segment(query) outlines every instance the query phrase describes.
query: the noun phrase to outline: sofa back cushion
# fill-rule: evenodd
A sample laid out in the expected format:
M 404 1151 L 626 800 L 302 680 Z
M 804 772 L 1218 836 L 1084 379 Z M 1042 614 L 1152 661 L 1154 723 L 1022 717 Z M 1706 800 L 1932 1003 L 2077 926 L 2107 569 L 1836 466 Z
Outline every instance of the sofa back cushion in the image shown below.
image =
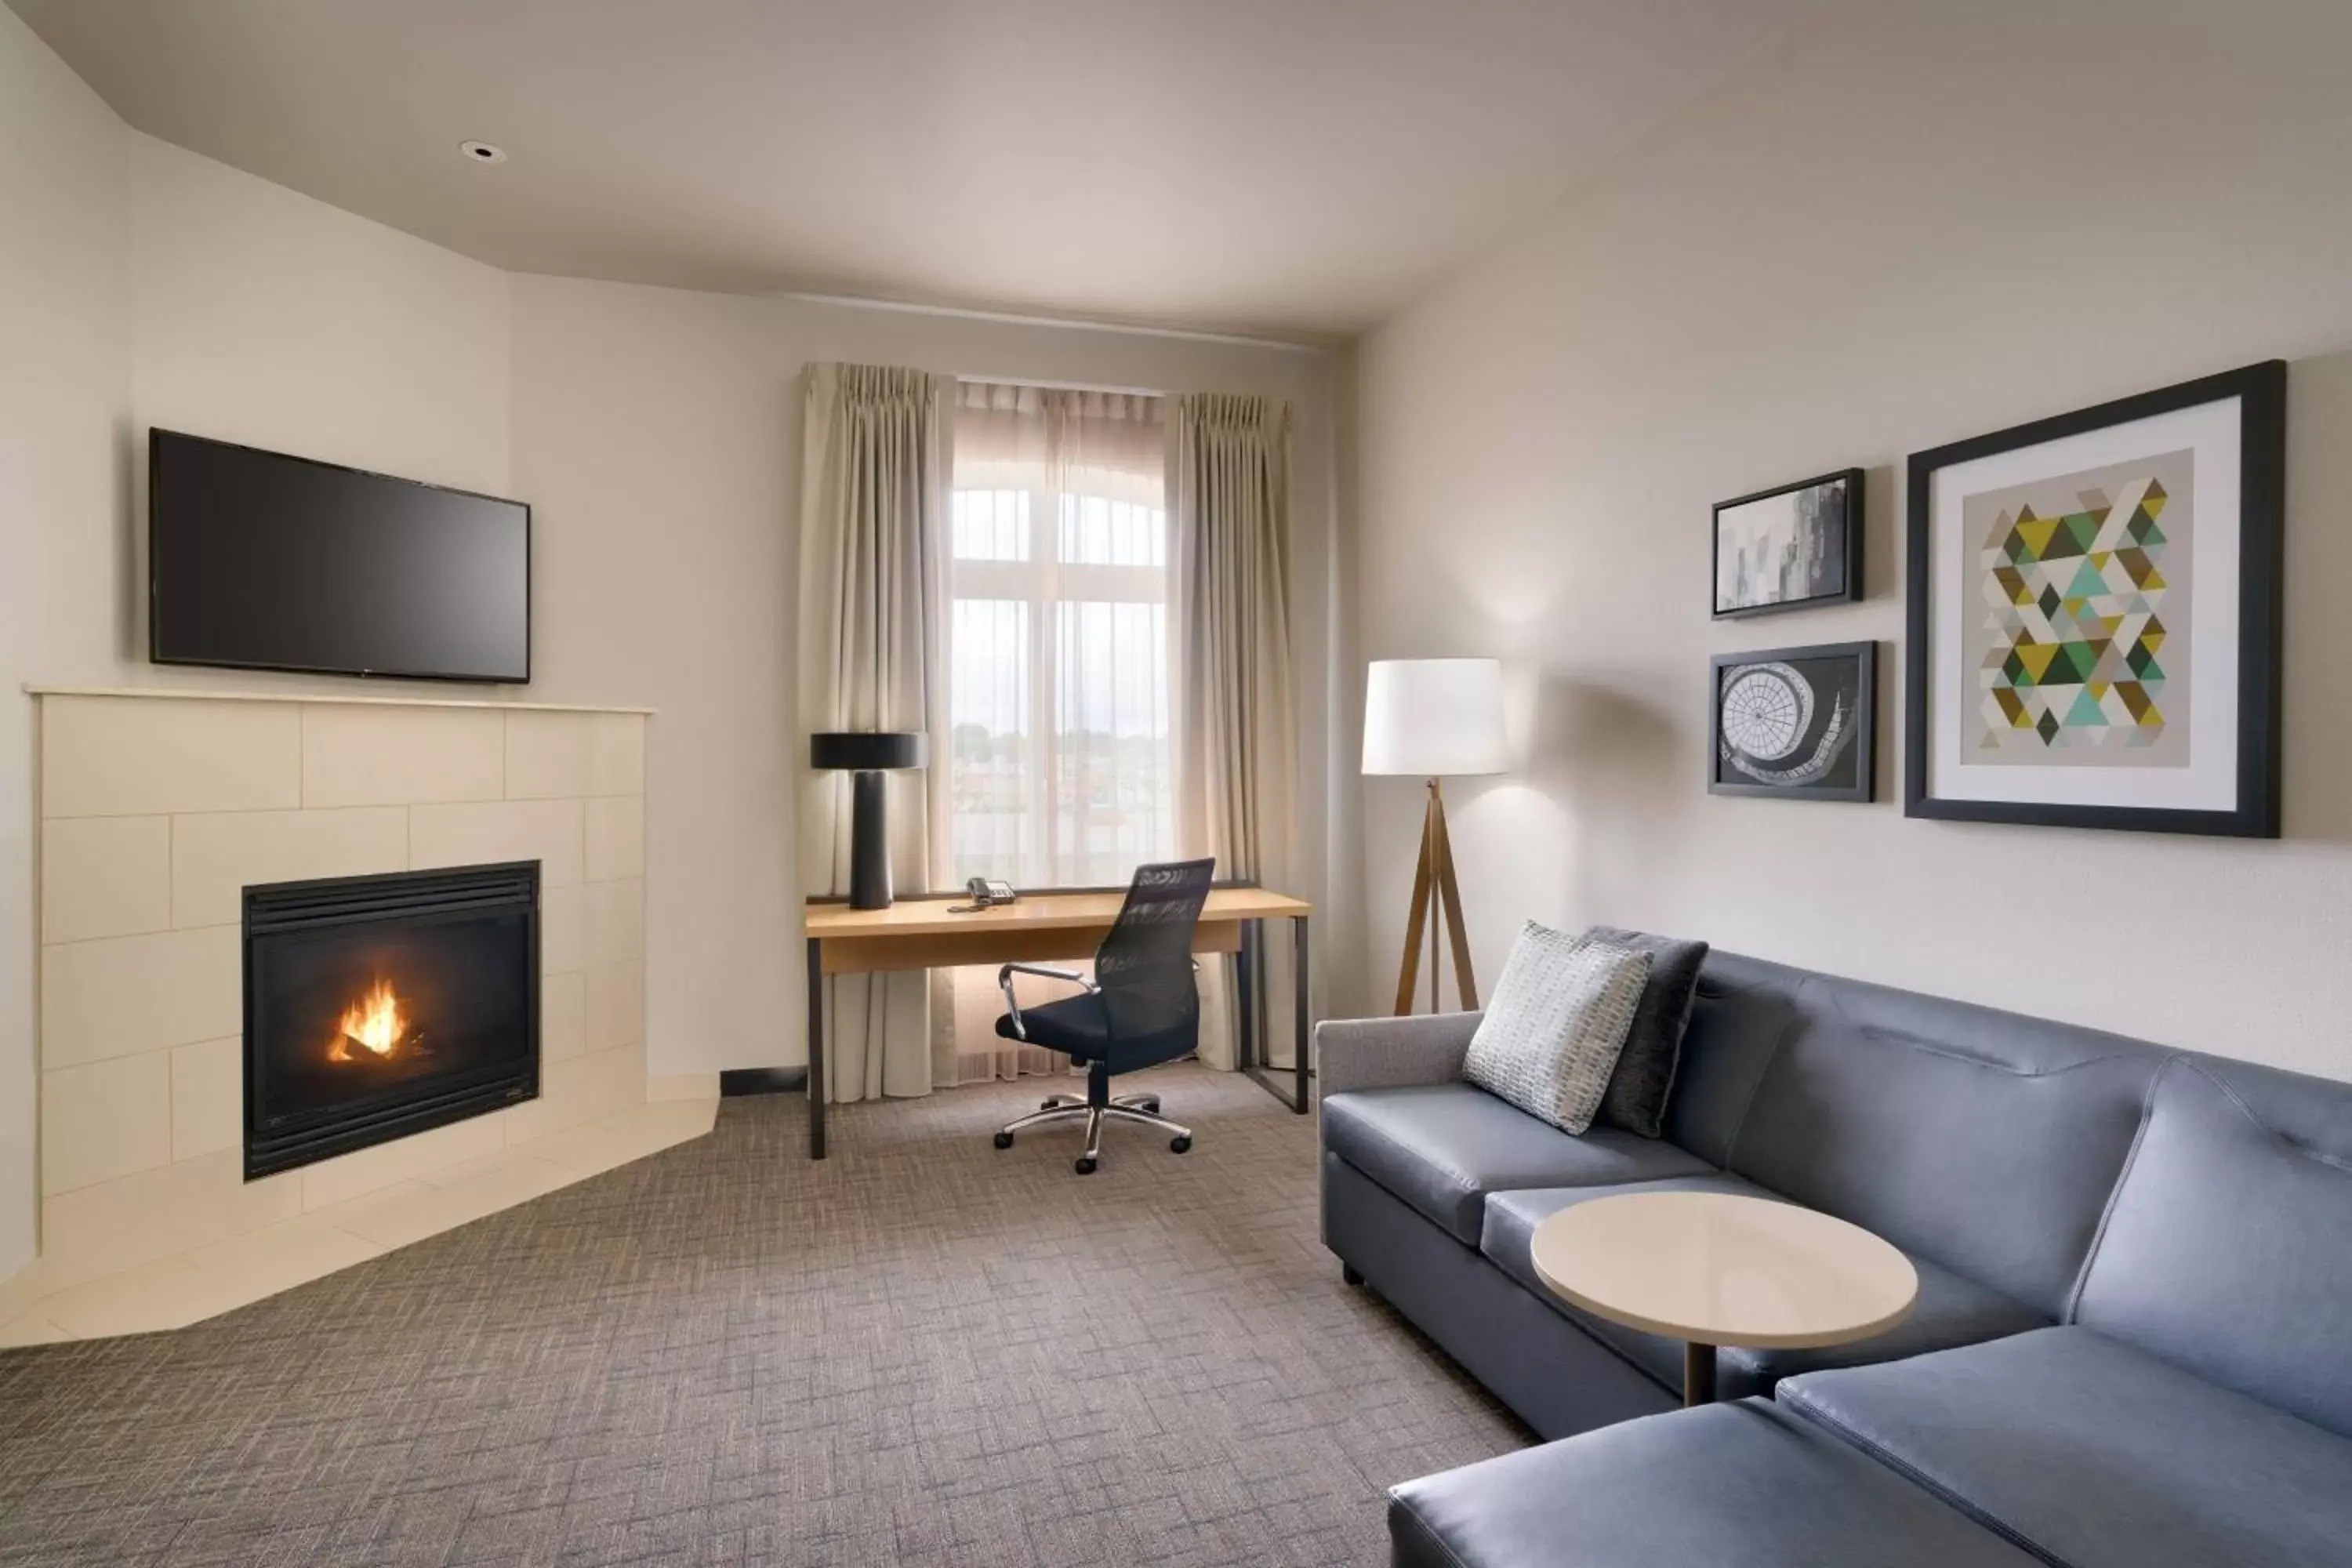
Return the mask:
M 1683 1040 L 1679 1065 L 1664 1121 L 1664 1138 L 1719 1168 L 1727 1164 L 1732 1142 L 1763 1072 L 1796 1018 L 1795 992 L 1809 973 L 1714 950 L 1704 960 Z
M 1745 1018 L 1713 1020 L 1701 1050 L 1686 1049 L 1685 1074 L 1736 1081 L 1708 1084 L 1709 1097 L 1728 1100 L 1743 1075 L 1753 1084 L 1722 1157 L 1727 1168 L 1784 1195 L 1848 1220 L 2053 1320 L 2063 1311 L 2140 1121 L 2147 1089 L 2166 1058 L 2158 1048 L 2112 1035 L 1939 998 L 1747 961 L 1722 966 L 1739 992 L 1728 1011 Z M 1746 1048 L 1712 1061 L 1716 1033 L 1746 1047 L 1777 1026 L 1778 1037 L 1759 1069 Z
M 2352 1321 L 2352 1085 L 2208 1058 L 2180 1057 L 2169 1062 L 2153 1090 L 2146 1125 L 2130 1156 L 2074 1304 L 2073 1320 L 2200 1375 L 2346 1436 L 2352 1436 L 2352 1353 L 2347 1353 L 2347 1322 Z

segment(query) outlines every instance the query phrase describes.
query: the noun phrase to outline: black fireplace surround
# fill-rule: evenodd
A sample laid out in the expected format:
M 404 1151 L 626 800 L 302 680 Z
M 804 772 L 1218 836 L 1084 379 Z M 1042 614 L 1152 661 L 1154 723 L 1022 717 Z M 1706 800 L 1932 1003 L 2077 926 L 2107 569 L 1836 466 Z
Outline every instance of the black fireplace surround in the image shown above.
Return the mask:
M 246 1177 L 249 1180 L 457 1121 L 538 1096 L 540 1082 L 539 865 L 538 861 L 247 887 L 244 898 Z

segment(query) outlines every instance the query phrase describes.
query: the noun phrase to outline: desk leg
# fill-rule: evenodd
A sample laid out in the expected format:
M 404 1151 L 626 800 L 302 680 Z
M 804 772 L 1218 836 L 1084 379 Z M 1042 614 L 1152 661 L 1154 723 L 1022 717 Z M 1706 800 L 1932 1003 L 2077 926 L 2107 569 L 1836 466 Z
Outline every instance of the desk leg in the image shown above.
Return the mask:
M 1292 921 L 1295 948 L 1294 976 L 1294 1112 L 1304 1115 L 1308 1110 L 1310 1102 L 1309 1082 L 1311 1041 L 1309 995 L 1309 928 L 1307 916 L 1296 916 Z
M 1688 1407 L 1712 1404 L 1717 1398 L 1717 1352 L 1714 1345 L 1693 1342 L 1685 1343 L 1684 1405 Z
M 1234 1043 L 1237 1068 L 1244 1073 L 1253 1073 L 1257 1065 L 1256 1037 L 1256 963 L 1259 947 L 1261 921 L 1252 920 L 1242 921 L 1240 948 L 1236 955 L 1235 981 L 1236 989 L 1237 1037 Z
M 1296 1055 L 1288 1083 L 1260 1064 L 1263 1054 L 1253 1051 L 1265 1008 L 1252 1005 L 1251 992 L 1244 991 L 1244 1042 L 1237 1049 L 1237 1060 L 1243 1071 L 1296 1113 L 1305 1115 L 1310 1108 L 1309 1068 L 1310 1034 L 1308 995 L 1308 924 L 1304 916 L 1294 918 L 1295 963 L 1294 1035 Z M 1261 921 L 1245 921 L 1242 966 L 1245 975 L 1263 947 L 1255 933 Z
M 806 941 L 808 1031 L 809 1157 L 814 1161 L 826 1158 L 826 1091 L 824 1072 L 824 981 L 821 940 L 812 937 Z

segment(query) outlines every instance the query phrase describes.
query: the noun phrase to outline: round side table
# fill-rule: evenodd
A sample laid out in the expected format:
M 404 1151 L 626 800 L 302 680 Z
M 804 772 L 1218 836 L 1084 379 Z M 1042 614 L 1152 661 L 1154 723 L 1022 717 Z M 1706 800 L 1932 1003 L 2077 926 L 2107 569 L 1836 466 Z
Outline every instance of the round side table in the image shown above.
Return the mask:
M 1716 1347 L 1791 1348 L 1826 1346 L 1871 1337 L 1895 1327 L 1911 1312 L 1917 1295 L 1916 1271 L 1899 1250 L 1866 1230 L 1832 1216 L 1781 1202 L 1709 1192 L 1653 1192 L 1590 1199 L 1556 1213 L 1536 1227 L 1531 1256 L 1537 1275 L 1559 1298 L 1600 1318 L 1685 1342 L 1685 1405 L 1703 1405 L 1715 1399 Z

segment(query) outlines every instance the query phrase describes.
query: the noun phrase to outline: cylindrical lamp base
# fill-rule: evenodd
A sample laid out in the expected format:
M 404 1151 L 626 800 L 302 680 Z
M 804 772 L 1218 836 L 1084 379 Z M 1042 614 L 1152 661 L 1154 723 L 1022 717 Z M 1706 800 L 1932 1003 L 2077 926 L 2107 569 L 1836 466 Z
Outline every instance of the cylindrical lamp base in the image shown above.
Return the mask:
M 887 823 L 886 774 L 878 770 L 859 770 L 853 774 L 852 862 L 849 904 L 854 910 L 887 909 L 894 900 Z

